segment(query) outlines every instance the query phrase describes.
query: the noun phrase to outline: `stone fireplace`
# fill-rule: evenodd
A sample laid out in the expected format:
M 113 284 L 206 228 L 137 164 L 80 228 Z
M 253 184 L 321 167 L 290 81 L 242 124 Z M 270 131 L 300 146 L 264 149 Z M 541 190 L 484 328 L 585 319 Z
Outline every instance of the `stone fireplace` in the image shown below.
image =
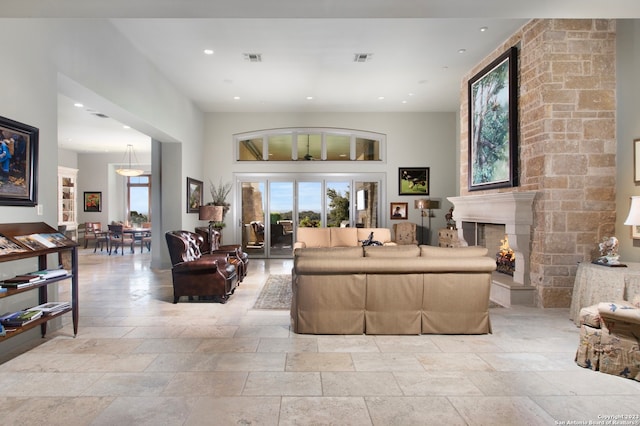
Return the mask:
M 513 303 L 524 304 L 534 304 L 534 290 L 530 281 L 531 240 L 533 223 L 533 202 L 536 195 L 535 191 L 523 192 L 496 193 L 473 196 L 447 197 L 454 206 L 453 216 L 458 228 L 458 238 L 463 245 L 479 245 L 478 236 L 480 232 L 482 241 L 486 238 L 486 225 L 501 225 L 505 228 L 491 226 L 490 234 L 497 235 L 481 243 L 491 245 L 489 255 L 494 257 L 498 249 L 500 238 L 506 237 L 515 255 L 515 269 L 512 277 L 503 275 L 499 277 L 494 274 L 494 285 L 502 288 L 492 288 L 492 298 L 499 303 L 508 306 Z M 500 300 L 495 300 L 499 292 L 506 293 L 499 296 Z

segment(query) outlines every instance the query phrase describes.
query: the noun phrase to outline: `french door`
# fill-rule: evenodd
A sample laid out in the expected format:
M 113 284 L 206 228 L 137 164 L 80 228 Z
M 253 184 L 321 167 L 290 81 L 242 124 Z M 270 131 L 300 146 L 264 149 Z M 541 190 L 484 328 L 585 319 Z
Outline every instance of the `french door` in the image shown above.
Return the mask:
M 298 227 L 377 227 L 381 216 L 380 188 L 385 174 L 333 174 L 313 175 L 280 173 L 278 174 L 236 174 L 237 187 L 240 192 L 236 198 L 239 204 L 234 211 L 240 212 L 239 226 L 241 227 L 243 249 L 254 257 L 275 258 L 291 257 Z

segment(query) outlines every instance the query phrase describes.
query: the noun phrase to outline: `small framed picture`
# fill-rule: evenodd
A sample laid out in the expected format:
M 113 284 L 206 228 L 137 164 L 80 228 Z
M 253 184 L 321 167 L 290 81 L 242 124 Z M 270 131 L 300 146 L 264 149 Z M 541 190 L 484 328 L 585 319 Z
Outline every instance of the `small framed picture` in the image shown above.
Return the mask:
M 640 225 L 633 225 L 631 226 L 632 232 L 632 238 L 635 239 L 640 239 Z
M 640 139 L 635 139 L 634 142 L 634 179 L 635 183 L 640 183 Z
M 187 213 L 198 213 L 201 205 L 203 205 L 203 182 L 198 180 L 187 177 L 187 185 L 186 189 L 187 193 Z
M 101 197 L 102 199 L 102 192 L 84 192 L 84 212 L 101 212 L 102 208 Z
M 390 202 L 390 218 L 393 220 L 406 220 L 408 217 L 408 203 L 404 202 Z
M 429 195 L 429 167 L 424 167 L 422 168 L 399 168 L 399 195 Z

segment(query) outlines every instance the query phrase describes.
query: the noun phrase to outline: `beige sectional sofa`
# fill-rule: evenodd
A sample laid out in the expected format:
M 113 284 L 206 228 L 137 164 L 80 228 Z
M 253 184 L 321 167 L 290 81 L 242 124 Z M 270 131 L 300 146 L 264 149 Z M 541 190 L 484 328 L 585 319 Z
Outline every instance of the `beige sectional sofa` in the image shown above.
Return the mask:
M 292 273 L 292 292 L 291 317 L 294 333 L 310 334 L 482 334 L 491 332 L 489 313 L 489 298 L 492 272 L 496 267 L 496 260 L 487 256 L 487 249 L 478 247 L 449 248 L 398 245 L 385 246 L 315 248 L 299 248 L 294 250 L 294 267 Z
M 299 248 L 316 247 L 314 248 L 325 247 L 355 247 L 361 245 L 360 241 L 365 240 L 369 237 L 370 233 L 374 233 L 373 239 L 387 245 L 396 245 L 391 240 L 391 231 L 386 228 L 352 228 L 348 227 L 344 228 L 334 227 L 322 228 L 298 227 L 296 235 L 296 241 L 294 245 L 294 249 Z

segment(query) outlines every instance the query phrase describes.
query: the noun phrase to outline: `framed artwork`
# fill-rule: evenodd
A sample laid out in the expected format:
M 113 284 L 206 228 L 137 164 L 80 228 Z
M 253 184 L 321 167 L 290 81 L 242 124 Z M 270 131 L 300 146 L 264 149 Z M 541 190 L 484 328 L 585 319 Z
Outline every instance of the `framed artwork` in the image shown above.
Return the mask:
M 423 168 L 399 168 L 399 195 L 429 195 L 429 170 L 428 166 Z
M 390 218 L 393 220 L 406 220 L 408 217 L 408 203 L 404 202 L 390 202 Z
M 468 167 L 468 186 L 470 191 L 517 186 L 517 163 L 518 159 L 517 126 L 517 48 L 512 47 L 468 81 L 468 122 L 469 126 Z
M 84 212 L 101 212 L 102 209 L 102 205 L 101 201 L 102 197 L 102 192 L 84 192 Z
M 187 177 L 187 213 L 199 213 L 199 208 L 203 203 L 203 182 L 198 180 Z
M 634 180 L 636 183 L 640 183 L 640 139 L 635 139 L 634 142 Z
M 640 239 L 640 225 L 634 225 L 630 228 L 632 228 L 632 238 L 635 239 Z
M 35 206 L 37 202 L 37 167 L 38 143 L 39 129 L 0 116 L 0 205 L 25 206 Z

